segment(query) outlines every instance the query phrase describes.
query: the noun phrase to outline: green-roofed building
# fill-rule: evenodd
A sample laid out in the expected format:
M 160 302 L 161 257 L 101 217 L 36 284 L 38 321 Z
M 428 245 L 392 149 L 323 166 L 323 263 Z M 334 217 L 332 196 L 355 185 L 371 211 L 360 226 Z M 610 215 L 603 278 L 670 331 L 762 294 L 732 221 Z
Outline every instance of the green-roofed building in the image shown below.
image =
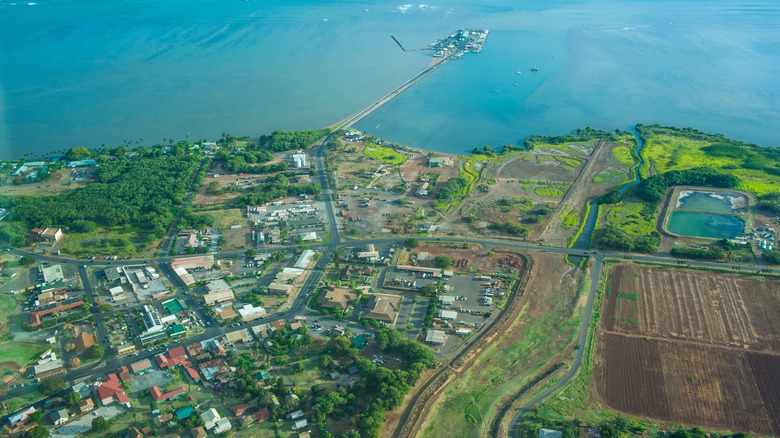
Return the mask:
M 364 336 L 360 335 L 356 336 L 351 339 L 351 343 L 357 348 L 360 348 L 366 344 L 367 342 Z
M 180 337 L 185 335 L 186 331 L 184 327 L 180 324 L 175 324 L 170 328 L 168 330 L 168 336 L 172 339 Z
M 260 370 L 254 377 L 256 378 L 255 379 L 260 381 L 263 380 L 267 380 L 271 378 L 271 375 L 269 371 L 265 370 Z

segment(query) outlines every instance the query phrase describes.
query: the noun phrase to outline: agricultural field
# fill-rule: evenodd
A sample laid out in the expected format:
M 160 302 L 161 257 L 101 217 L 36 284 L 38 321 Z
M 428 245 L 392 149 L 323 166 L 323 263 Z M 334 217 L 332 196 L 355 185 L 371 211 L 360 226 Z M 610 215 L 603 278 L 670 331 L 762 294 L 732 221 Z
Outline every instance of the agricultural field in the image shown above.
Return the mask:
M 780 328 L 776 323 L 776 316 L 780 310 L 780 282 L 774 279 L 680 269 L 619 264 L 609 271 L 604 297 L 604 310 L 597 339 L 595 377 L 598 395 L 610 408 L 633 415 L 689 425 L 745 431 L 767 435 L 780 434 L 780 420 L 774 414 L 780 410 L 780 383 L 775 371 L 780 364 Z
M 643 337 L 632 337 L 617 333 L 603 333 L 596 352 L 604 363 L 595 373 L 599 393 L 606 404 L 617 410 L 638 416 L 655 418 L 688 425 L 741 431 L 776 436 L 780 431 L 780 421 L 776 415 L 780 410 L 780 379 L 776 371 L 780 365 L 779 355 L 723 348 L 713 348 L 693 343 L 683 343 Z
M 780 282 L 731 274 L 700 272 L 681 269 L 653 268 L 622 265 L 613 269 L 606 297 L 604 329 L 624 333 L 716 344 L 756 350 L 771 350 L 780 352 L 780 327 L 777 323 L 777 316 L 780 312 Z

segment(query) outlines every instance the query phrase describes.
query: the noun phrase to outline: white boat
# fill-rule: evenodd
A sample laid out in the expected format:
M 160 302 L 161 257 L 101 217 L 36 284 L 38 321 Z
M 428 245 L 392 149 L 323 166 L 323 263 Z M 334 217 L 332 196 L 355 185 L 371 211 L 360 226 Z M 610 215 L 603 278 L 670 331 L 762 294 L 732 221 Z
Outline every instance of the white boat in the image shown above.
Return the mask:
M 535 71 L 534 72 L 538 71 L 538 68 L 535 64 L 531 69 L 531 71 Z

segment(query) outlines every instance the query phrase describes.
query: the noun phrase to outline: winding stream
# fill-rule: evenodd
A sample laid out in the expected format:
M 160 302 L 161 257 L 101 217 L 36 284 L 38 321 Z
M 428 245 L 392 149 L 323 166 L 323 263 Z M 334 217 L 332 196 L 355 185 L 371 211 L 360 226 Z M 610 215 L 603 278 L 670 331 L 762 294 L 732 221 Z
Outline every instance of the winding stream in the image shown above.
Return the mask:
M 575 249 L 590 249 L 591 237 L 596 225 L 598 217 L 598 202 L 592 201 L 589 205 L 589 210 L 588 215 L 585 220 L 584 228 L 572 246 Z M 637 147 L 635 153 L 639 161 L 639 165 L 635 167 L 635 179 L 621 187 L 621 195 L 623 195 L 627 189 L 641 182 L 641 178 L 640 167 L 644 164 L 640 154 L 640 151 L 643 146 L 643 142 L 637 130 L 635 129 L 635 136 L 637 140 Z M 579 263 L 572 257 L 569 259 L 576 265 Z

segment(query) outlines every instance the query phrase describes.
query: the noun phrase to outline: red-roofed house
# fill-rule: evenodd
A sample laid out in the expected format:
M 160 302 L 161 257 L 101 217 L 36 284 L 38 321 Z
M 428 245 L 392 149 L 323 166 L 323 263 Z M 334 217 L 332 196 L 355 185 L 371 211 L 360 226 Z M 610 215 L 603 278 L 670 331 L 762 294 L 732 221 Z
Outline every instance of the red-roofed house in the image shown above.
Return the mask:
M 119 371 L 118 376 L 122 383 L 126 381 L 131 379 L 131 375 L 128 368 L 127 367 L 123 367 L 118 370 Z
M 107 381 L 99 384 L 95 388 L 95 394 L 100 402 L 104 405 L 107 405 L 116 402 L 121 404 L 125 404 L 129 408 L 129 399 L 125 393 L 116 374 L 109 374 L 107 377 Z
M 232 410 L 235 416 L 238 416 L 242 414 L 248 407 L 246 404 L 240 404 L 238 405 L 233 407 Z
M 188 368 L 192 366 L 187 356 L 183 345 L 169 350 L 166 353 L 155 356 L 155 361 L 161 369 L 168 369 L 177 366 L 181 366 L 185 368 Z
M 201 380 L 200 376 L 197 371 L 193 368 L 187 368 L 186 371 L 188 376 L 196 383 L 200 381 Z
M 186 393 L 186 388 L 182 386 L 183 387 L 178 388 L 166 393 L 162 393 L 158 386 L 153 386 L 149 391 L 152 398 L 155 402 L 172 401 L 180 395 Z
M 266 419 L 270 417 L 270 412 L 267 408 L 263 408 L 256 412 L 255 417 L 257 418 L 258 422 L 262 422 L 266 420 Z

